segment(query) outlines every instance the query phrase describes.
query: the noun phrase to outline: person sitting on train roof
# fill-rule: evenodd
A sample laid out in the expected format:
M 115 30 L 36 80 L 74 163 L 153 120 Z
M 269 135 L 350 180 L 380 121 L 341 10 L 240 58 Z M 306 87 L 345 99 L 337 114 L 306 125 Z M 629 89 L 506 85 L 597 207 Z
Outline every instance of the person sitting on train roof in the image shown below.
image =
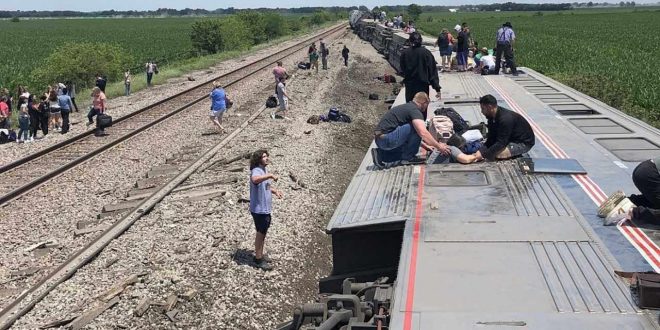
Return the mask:
M 379 168 L 401 165 L 424 163 L 423 159 L 417 157 L 421 142 L 425 143 L 424 147 L 430 149 L 434 148 L 441 154 L 450 155 L 450 148 L 444 143 L 436 141 L 427 129 L 425 124 L 426 114 L 430 101 L 428 94 L 419 91 L 410 102 L 393 107 L 383 115 L 374 133 L 374 137 L 377 148 L 371 150 L 374 165 Z
M 627 198 L 623 191 L 617 191 L 608 197 L 606 201 L 601 204 L 597 213 L 599 217 L 605 218 L 604 225 L 614 225 L 625 219 L 658 225 L 660 225 L 660 156 L 640 163 L 634 170 L 632 176 L 633 182 L 641 194 L 631 194 Z
M 535 135 L 529 123 L 520 114 L 498 106 L 497 101 L 494 96 L 488 94 L 481 97 L 479 101 L 482 113 L 488 120 L 487 126 L 488 132 L 486 141 L 480 150 L 475 153 L 477 160 L 487 159 L 490 160 L 503 160 L 522 155 L 530 150 L 535 145 Z

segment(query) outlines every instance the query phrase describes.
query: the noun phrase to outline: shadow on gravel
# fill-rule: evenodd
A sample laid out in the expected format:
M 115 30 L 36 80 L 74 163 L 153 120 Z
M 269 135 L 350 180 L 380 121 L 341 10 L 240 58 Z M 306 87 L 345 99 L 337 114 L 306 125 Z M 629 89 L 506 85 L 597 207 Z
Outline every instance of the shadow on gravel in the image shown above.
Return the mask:
M 242 249 L 238 249 L 233 253 L 232 258 L 238 265 L 248 265 L 254 267 L 255 265 L 254 261 L 253 260 L 253 252 L 252 250 Z

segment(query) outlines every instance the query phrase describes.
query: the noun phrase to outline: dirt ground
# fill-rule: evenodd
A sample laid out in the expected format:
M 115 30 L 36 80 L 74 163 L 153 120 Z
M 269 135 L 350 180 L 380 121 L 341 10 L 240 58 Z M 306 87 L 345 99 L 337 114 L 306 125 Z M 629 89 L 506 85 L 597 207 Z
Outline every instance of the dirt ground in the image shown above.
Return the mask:
M 268 169 L 281 178 L 274 185 L 285 192 L 284 199 L 274 200 L 273 223 L 266 240 L 266 251 L 276 269 L 267 272 L 254 268 L 251 262 L 254 240 L 254 228 L 244 199 L 249 196 L 247 181 L 249 175 L 246 162 L 238 174 L 218 166 L 189 179 L 194 183 L 239 175 L 239 182 L 226 186 L 227 194 L 217 199 L 189 202 L 170 195 L 119 238 L 114 241 L 93 261 L 56 289 L 14 326 L 19 329 L 33 329 L 54 320 L 75 316 L 98 303 L 97 297 L 118 281 L 137 272 L 143 274 L 141 280 L 120 293 L 118 303 L 94 319 L 87 328 L 170 329 L 269 329 L 289 319 L 295 306 L 315 299 L 318 289 L 318 279 L 329 274 L 332 266 L 330 238 L 324 232 L 326 226 L 373 138 L 373 128 L 388 107 L 382 100 L 391 93 L 393 86 L 373 78 L 395 72 L 370 45 L 351 33 L 330 46 L 329 70 L 321 70 L 317 73 L 305 70 L 291 70 L 294 76 L 287 88 L 292 98 L 289 120 L 273 120 L 267 111 L 236 138 L 221 157 L 231 156 L 247 150 L 268 149 L 274 163 Z M 182 294 L 192 289 L 199 293 L 192 299 L 177 298 L 175 317 L 165 316 L 160 307 L 152 306 L 142 317 L 134 316 L 133 312 L 140 301 L 150 299 L 158 305 L 174 293 Z M 273 87 L 266 77 L 260 86 L 251 91 L 259 97 L 243 102 L 229 120 L 227 126 L 236 125 L 246 118 L 247 112 L 261 105 Z M 308 124 L 307 117 L 326 113 L 333 105 L 350 115 L 353 122 Z M 349 67 L 344 67 L 340 57 L 342 45 L 347 45 L 351 52 Z M 288 174 L 293 174 L 305 183 L 303 187 L 291 180 Z M 381 100 L 367 100 L 370 93 L 378 93 Z M 202 116 L 208 111 L 205 107 L 192 114 Z M 202 141 L 211 144 L 212 137 Z M 109 266 L 108 260 L 118 259 Z

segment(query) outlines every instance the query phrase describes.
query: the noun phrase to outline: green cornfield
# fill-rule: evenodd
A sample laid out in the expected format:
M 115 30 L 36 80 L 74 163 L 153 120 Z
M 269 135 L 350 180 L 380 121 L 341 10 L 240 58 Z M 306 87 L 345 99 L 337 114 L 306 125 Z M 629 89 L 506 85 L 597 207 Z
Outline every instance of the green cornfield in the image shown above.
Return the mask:
M 25 19 L 18 22 L 11 22 L 7 20 L 0 20 L 0 29 L 3 33 L 3 45 L 0 57 L 0 86 L 32 85 L 34 82 L 30 74 L 58 45 L 68 41 L 108 42 L 117 44 L 132 55 L 136 62 L 134 67 L 139 68 L 142 63 L 150 59 L 162 62 L 189 57 L 192 48 L 189 35 L 192 23 L 200 18 L 123 18 L 119 19 L 37 19 L 31 20 Z
M 495 47 L 495 32 L 506 20 L 511 22 L 517 37 L 515 48 L 517 65 L 531 68 L 611 105 L 660 129 L 660 62 L 655 59 L 660 41 L 660 10 L 599 10 L 595 9 L 560 12 L 542 12 L 530 13 L 510 12 L 454 13 L 424 13 L 415 25 L 426 34 L 436 35 L 445 27 L 450 29 L 466 21 L 471 28 L 471 34 L 481 47 Z

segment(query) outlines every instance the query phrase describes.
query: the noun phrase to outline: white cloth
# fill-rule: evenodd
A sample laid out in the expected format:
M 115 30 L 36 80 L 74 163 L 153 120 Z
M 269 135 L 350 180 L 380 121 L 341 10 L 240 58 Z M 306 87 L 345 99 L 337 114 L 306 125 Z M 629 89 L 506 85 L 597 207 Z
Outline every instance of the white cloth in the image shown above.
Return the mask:
M 482 56 L 480 60 L 483 65 L 483 67 L 487 67 L 490 69 L 496 68 L 495 67 L 496 63 L 495 62 L 495 57 L 492 55 L 484 55 L 486 56 Z
M 484 138 L 483 137 L 480 131 L 475 129 L 476 130 L 469 130 L 463 133 L 462 136 L 466 141 L 468 143 L 475 141 L 481 140 Z

